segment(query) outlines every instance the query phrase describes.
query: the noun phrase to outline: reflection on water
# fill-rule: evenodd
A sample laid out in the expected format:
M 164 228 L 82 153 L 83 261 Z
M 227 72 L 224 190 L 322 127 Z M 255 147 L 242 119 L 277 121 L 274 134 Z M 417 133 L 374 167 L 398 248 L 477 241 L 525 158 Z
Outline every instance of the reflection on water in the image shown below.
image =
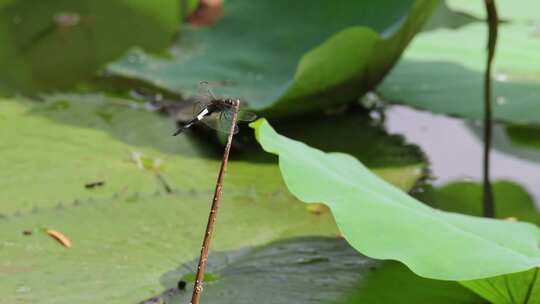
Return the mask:
M 463 120 L 442 115 L 436 115 L 428 112 L 415 110 L 404 106 L 389 106 L 386 112 L 386 127 L 390 133 L 402 133 L 410 143 L 418 144 L 426 153 L 430 161 L 435 185 L 442 185 L 452 181 L 461 180 L 470 180 L 481 181 L 482 173 L 482 154 L 483 148 L 481 140 L 467 125 Z M 499 150 L 493 149 L 491 156 L 492 167 L 491 172 L 492 179 L 508 179 L 523 185 L 533 197 L 537 207 L 540 207 L 540 163 L 531 161 L 521 157 L 519 153 L 514 153 L 507 149 Z M 496 132 L 500 137 L 502 132 Z M 502 131 L 500 127 L 495 130 Z

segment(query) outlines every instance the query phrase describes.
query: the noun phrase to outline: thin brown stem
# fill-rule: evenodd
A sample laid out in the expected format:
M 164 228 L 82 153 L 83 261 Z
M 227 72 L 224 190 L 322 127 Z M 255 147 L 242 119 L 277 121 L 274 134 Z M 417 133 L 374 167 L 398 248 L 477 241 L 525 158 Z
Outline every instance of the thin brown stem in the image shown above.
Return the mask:
M 483 175 L 483 213 L 485 217 L 495 217 L 495 205 L 492 187 L 490 179 L 490 153 L 492 141 L 492 131 L 493 123 L 491 102 L 492 100 L 492 81 L 491 77 L 492 71 L 492 64 L 495 54 L 498 32 L 498 19 L 497 10 L 495 4 L 495 0 L 485 0 L 485 5 L 487 13 L 488 35 L 488 39 L 487 50 L 488 54 L 487 59 L 484 82 L 484 142 Z
M 220 205 L 224 177 L 227 167 L 229 155 L 235 128 L 237 121 L 238 111 L 240 102 L 236 99 L 234 107 L 234 111 L 231 128 L 229 132 L 228 139 L 225 147 L 222 161 L 217 181 L 211 209 L 209 215 L 206 229 L 203 240 L 197 271 L 194 289 L 192 295 L 191 304 L 199 304 L 203 286 L 204 277 L 210 244 L 212 238 L 214 226 L 217 217 L 217 213 Z

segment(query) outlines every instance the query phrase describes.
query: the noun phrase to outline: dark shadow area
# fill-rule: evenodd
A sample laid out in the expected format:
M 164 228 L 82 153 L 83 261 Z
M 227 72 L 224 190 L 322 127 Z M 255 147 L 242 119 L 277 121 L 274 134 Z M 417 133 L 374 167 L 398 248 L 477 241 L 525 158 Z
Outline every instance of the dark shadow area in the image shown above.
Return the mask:
M 305 143 L 315 148 L 328 152 L 340 152 L 353 155 L 368 167 L 382 167 L 417 164 L 426 160 L 422 152 L 417 146 L 406 143 L 403 137 L 399 135 L 391 135 L 386 132 L 383 126 L 385 116 L 377 116 L 378 112 L 367 110 L 359 106 L 353 106 L 345 109 L 340 113 L 331 115 L 317 114 L 306 115 L 285 120 L 271 121 L 277 132 L 288 137 Z

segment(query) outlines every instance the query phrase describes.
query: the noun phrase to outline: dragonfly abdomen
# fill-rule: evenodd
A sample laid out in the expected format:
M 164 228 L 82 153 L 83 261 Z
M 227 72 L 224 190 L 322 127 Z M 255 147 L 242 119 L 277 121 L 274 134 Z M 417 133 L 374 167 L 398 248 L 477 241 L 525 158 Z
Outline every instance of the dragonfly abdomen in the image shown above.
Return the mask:
M 174 136 L 175 136 L 181 133 L 186 129 L 190 127 L 194 124 L 197 123 L 213 113 L 209 106 L 200 111 L 195 118 L 194 118 L 185 124 L 181 127 L 177 129 L 173 135 Z

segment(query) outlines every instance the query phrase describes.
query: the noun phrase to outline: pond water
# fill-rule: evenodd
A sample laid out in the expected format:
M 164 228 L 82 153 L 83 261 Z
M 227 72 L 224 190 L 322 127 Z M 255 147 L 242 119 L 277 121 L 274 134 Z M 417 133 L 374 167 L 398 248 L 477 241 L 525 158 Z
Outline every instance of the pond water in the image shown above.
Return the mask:
M 408 107 L 393 105 L 386 110 L 386 118 L 385 123 L 387 130 L 391 133 L 402 133 L 408 142 L 419 145 L 427 155 L 431 164 L 432 174 L 435 179 L 433 183 L 439 186 L 453 181 L 466 180 L 482 181 L 482 164 L 483 144 L 479 135 L 479 128 L 460 119 L 442 115 L 433 114 L 429 112 L 416 110 Z M 528 160 L 527 156 L 538 152 L 531 152 L 524 148 L 512 147 L 510 142 L 501 126 L 495 126 L 494 131 L 494 140 L 496 147 L 491 154 L 491 174 L 492 180 L 503 179 L 510 180 L 523 186 L 533 197 L 537 207 L 540 208 L 540 162 Z

